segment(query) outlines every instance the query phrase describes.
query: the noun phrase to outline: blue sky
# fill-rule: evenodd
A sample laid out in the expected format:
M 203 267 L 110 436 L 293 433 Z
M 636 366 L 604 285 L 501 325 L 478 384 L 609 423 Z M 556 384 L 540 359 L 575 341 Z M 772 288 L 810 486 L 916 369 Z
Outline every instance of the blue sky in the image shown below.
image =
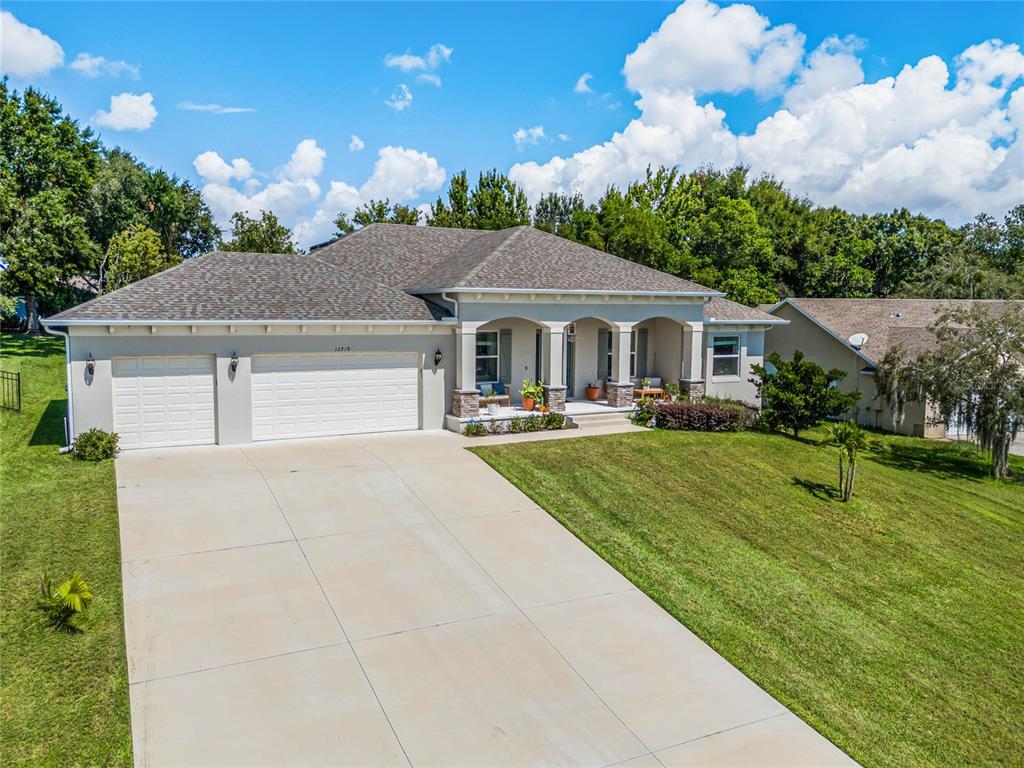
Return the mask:
M 857 200 L 857 180 L 872 163 L 906 164 L 887 197 L 865 200 L 865 207 L 894 207 L 909 173 L 928 158 L 892 155 L 949 126 L 983 121 L 976 108 L 943 114 L 841 164 L 849 185 L 838 191 L 805 168 L 781 172 L 795 157 L 778 153 L 770 136 L 745 149 L 741 137 L 752 135 L 760 122 L 787 107 L 788 91 L 823 40 L 839 36 L 830 54 L 859 62 L 862 83 L 876 83 L 929 56 L 939 56 L 952 73 L 946 90 L 955 88 L 956 57 L 973 45 L 998 38 L 1004 45 L 985 54 L 1001 68 L 986 87 L 1001 90 L 983 105 L 988 121 L 1000 110 L 1014 126 L 1010 100 L 1022 83 L 1013 49 L 1024 42 L 1024 3 L 755 3 L 747 19 L 763 18 L 767 34 L 740 53 L 756 58 L 774 30 L 801 40 L 800 59 L 768 89 L 743 83 L 725 88 L 700 68 L 676 82 L 637 65 L 627 88 L 626 57 L 649 39 L 678 7 L 675 3 L 472 4 L 468 3 L 6 3 L 3 9 L 61 46 L 64 64 L 36 74 L 10 74 L 14 88 L 32 84 L 54 95 L 73 117 L 89 125 L 117 93 L 150 94 L 158 115 L 144 131 L 95 126 L 106 143 L 123 145 L 144 160 L 204 185 L 193 161 L 203 152 L 248 160 L 253 169 L 247 190 L 241 177 L 224 182 L 246 194 L 274 183 L 299 141 L 311 138 L 325 154 L 313 179 L 320 191 L 286 216 L 293 225 L 312 216 L 335 179 L 358 190 L 372 177 L 382 147 L 413 149 L 437 162 L 426 185 L 372 186 L 408 192 L 409 203 L 432 200 L 452 173 L 462 168 L 508 170 L 532 161 L 521 177 L 531 196 L 548 186 L 581 189 L 590 197 L 606 183 L 624 181 L 640 159 L 626 160 L 618 167 L 597 149 L 592 156 L 608 166 L 607 179 L 589 177 L 576 166 L 591 164 L 586 153 L 568 170 L 550 162 L 599 147 L 636 120 L 646 129 L 662 124 L 679 139 L 653 151 L 624 145 L 615 152 L 694 166 L 704 162 L 740 161 L 779 174 L 798 191 L 844 205 Z M 1015 158 L 1001 157 L 1006 182 L 997 194 L 983 188 L 998 171 L 998 152 L 1015 144 L 1013 127 L 984 135 L 993 157 L 971 156 L 988 170 L 960 194 L 981 190 L 971 201 L 954 204 L 924 188 L 907 196 L 906 205 L 955 219 L 978 207 L 997 208 L 1022 190 L 1019 175 L 1004 167 Z M 686 137 L 690 106 L 673 107 L 674 112 L 639 108 L 633 102 L 655 94 L 694 93 L 697 108 L 711 104 L 725 113 L 718 123 L 730 133 L 727 149 L 710 140 L 716 126 L 704 125 L 704 137 Z M 138 79 L 122 72 L 89 77 L 68 65 L 82 52 L 138 67 Z M 423 57 L 438 43 L 452 50 L 447 60 L 421 70 L 385 66 L 386 57 L 408 53 Z M 736 22 L 717 25 L 706 9 L 686 29 L 707 23 L 707 35 L 723 34 L 722 47 L 748 44 L 728 37 Z M 176 105 L 189 102 L 253 110 L 227 114 L 183 110 Z M 686 38 L 669 39 L 668 29 L 651 53 L 686 50 Z M 517 148 L 513 133 L 542 125 L 544 136 Z M 413 97 L 400 112 L 386 103 L 404 83 Z M 665 59 L 665 71 L 686 70 L 688 62 Z M 592 94 L 573 91 L 584 72 Z M 237 196 L 215 197 L 222 209 L 237 204 Z M 366 145 L 360 152 L 348 149 L 353 133 Z M 310 236 L 323 234 L 324 222 L 308 226 Z M 871 106 L 865 119 L 887 119 Z M 424 74 L 440 79 L 440 86 L 417 79 Z M 858 84 L 839 80 L 832 93 Z M 822 151 L 837 140 L 824 137 Z

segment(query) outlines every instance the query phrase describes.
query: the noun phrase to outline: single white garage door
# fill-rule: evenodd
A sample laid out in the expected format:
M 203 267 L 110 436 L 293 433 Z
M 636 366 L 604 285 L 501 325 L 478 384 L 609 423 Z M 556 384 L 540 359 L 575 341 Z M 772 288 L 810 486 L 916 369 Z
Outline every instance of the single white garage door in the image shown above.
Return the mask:
M 257 440 L 418 429 L 419 423 L 419 355 L 414 353 L 315 353 L 315 354 L 254 355 L 252 366 L 253 439 Z
M 114 430 L 120 437 L 120 446 L 126 449 L 214 443 L 216 438 L 215 417 L 215 364 L 213 356 L 140 356 L 136 357 L 114 357 L 113 362 L 113 401 Z

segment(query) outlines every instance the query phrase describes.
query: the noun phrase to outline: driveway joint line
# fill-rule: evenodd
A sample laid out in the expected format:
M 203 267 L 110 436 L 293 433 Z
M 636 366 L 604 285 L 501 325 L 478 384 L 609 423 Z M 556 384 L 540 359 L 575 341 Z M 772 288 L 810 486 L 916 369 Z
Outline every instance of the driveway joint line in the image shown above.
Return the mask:
M 263 661 L 348 645 L 352 645 L 348 639 L 338 642 L 304 648 L 263 656 L 246 659 L 185 671 L 130 682 L 129 687 L 136 686 L 192 675 Z
M 353 637 L 348 641 L 352 644 L 359 643 L 416 632 L 428 631 L 433 629 L 482 620 L 496 616 L 519 612 L 518 608 L 513 605 L 511 608 L 462 618 L 443 621 L 432 624 L 423 625 L 396 630 L 360 638 Z
M 661 752 L 672 749 L 723 734 L 781 717 L 793 713 L 787 710 L 726 728 L 710 733 L 705 734 L 660 748 L 656 751 Z
M 241 448 L 242 453 L 248 460 L 260 475 L 293 536 L 293 538 L 336 621 L 351 649 L 354 657 L 395 739 L 402 751 L 407 763 L 412 767 L 412 762 L 378 694 L 373 685 L 359 656 L 351 642 L 342 622 L 332 602 L 326 592 L 301 543 L 296 536 L 288 518 L 265 474 L 246 452 Z
M 519 613 L 547 643 L 577 677 L 634 738 L 642 747 L 650 752 L 651 748 L 634 732 L 618 713 L 593 687 L 554 644 L 541 630 L 526 613 L 524 609 L 517 603 L 448 526 L 445 521 L 439 518 L 430 506 L 425 503 L 385 458 L 378 456 L 371 449 L 366 448 L 375 456 L 385 463 L 388 467 L 417 500 L 431 513 L 459 545 L 466 554 L 506 597 Z M 497 471 L 478 456 L 475 457 L 502 481 L 508 483 Z M 551 516 L 546 511 L 538 507 L 544 514 Z
M 281 544 L 285 544 L 294 541 L 294 539 L 287 538 L 263 542 L 255 542 L 248 544 L 244 544 L 183 552 L 124 560 L 121 561 L 121 565 L 128 565 L 132 564 L 166 560 L 174 558 L 213 553 L 222 552 Z
M 591 595 L 587 595 L 528 606 L 524 607 L 522 610 L 527 611 L 545 608 L 588 600 L 641 591 L 634 585 L 629 587 Z

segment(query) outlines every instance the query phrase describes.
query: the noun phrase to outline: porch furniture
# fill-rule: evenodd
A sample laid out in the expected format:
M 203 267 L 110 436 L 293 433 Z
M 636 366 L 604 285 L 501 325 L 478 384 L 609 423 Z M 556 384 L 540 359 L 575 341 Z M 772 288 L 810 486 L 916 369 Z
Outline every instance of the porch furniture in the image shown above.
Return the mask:
M 647 388 L 634 388 L 633 392 L 635 400 L 644 397 L 651 397 L 655 399 L 664 399 L 666 395 L 664 389 L 660 387 L 651 387 Z
M 500 405 L 504 405 L 506 407 L 511 407 L 511 400 L 510 395 L 506 394 L 502 395 L 497 395 L 483 396 L 479 398 L 479 402 L 482 407 L 492 403 L 496 403 Z

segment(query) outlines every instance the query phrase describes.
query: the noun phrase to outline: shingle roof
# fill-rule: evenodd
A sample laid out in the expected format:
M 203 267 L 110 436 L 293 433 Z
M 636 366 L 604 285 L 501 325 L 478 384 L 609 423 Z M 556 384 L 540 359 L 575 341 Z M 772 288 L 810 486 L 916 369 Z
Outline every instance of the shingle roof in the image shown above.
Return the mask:
M 528 226 L 481 233 L 448 258 L 422 273 L 409 289 L 413 291 L 427 291 L 446 288 L 480 288 L 582 291 L 623 291 L 712 294 L 717 292 L 705 287 Z
M 805 313 L 830 330 L 849 346 L 847 340 L 856 333 L 866 333 L 869 339 L 859 350 L 861 354 L 877 364 L 889 350 L 897 346 L 903 346 L 909 354 L 915 355 L 934 344 L 934 336 L 927 327 L 936 320 L 940 311 L 955 305 L 983 304 L 990 307 L 992 311 L 1001 312 L 1004 306 L 1023 302 L 991 300 L 874 299 L 843 299 L 791 298 L 784 301 Z
M 401 321 L 434 320 L 439 318 L 439 308 L 397 288 L 372 283 L 361 276 L 355 276 L 311 255 L 291 255 L 212 252 L 55 315 L 49 321 L 84 319 L 154 321 L 167 320 L 190 321 L 291 320 L 359 320 L 371 318 Z
M 302 255 L 213 252 L 53 316 L 50 321 L 74 320 L 119 321 L 263 321 L 362 320 L 395 321 L 434 320 L 445 316 L 447 311 L 416 294 L 458 288 L 685 293 L 711 295 L 715 292 L 696 284 L 526 226 L 493 231 L 373 224 Z
M 705 303 L 704 309 L 705 322 L 712 323 L 716 321 L 735 322 L 763 323 L 778 324 L 780 319 L 764 311 L 760 308 L 754 308 L 720 297 L 714 297 Z

